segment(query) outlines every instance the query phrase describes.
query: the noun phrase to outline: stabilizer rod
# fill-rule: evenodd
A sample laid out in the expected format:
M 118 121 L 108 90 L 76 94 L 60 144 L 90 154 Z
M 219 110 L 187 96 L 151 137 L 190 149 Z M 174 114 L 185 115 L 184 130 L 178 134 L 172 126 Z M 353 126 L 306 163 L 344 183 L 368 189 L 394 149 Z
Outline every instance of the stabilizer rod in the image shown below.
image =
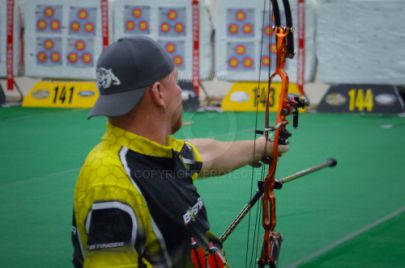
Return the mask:
M 278 180 L 276 180 L 276 189 L 281 189 L 283 184 L 287 183 L 309 174 L 317 171 L 326 167 L 335 167 L 337 164 L 337 160 L 334 158 L 330 158 L 325 162 L 315 166 L 305 169 L 288 176 Z
M 258 189 L 254 195 L 238 214 L 229 226 L 218 239 L 222 243 L 224 242 L 239 224 L 242 220 L 249 212 L 251 209 L 257 202 L 263 194 L 263 181 L 258 181 Z M 337 165 L 337 161 L 334 157 L 327 160 L 327 161 L 312 167 L 305 169 L 283 178 L 276 181 L 275 188 L 277 189 L 281 189 L 283 185 L 288 182 L 292 181 L 309 174 L 320 170 L 326 167 L 334 167 Z

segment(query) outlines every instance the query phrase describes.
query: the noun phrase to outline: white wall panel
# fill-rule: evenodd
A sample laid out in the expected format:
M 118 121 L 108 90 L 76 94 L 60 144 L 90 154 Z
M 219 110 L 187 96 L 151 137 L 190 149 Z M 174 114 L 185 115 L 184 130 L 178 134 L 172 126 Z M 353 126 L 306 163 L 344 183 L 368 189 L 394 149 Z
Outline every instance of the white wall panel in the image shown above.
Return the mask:
M 192 14 L 192 0 L 140 0 L 136 1 L 126 0 L 114 0 L 114 34 L 116 40 L 122 37 L 138 35 L 147 35 L 156 40 L 165 48 L 173 60 L 179 71 L 179 79 L 192 80 L 192 55 L 193 51 Z M 208 7 L 203 0 L 200 6 L 200 76 L 202 80 L 209 79 L 212 73 L 213 67 L 213 55 L 211 38 L 212 32 L 212 27 L 209 20 Z
M 25 2 L 25 72 L 27 76 L 44 78 L 69 79 L 95 79 L 95 65 L 102 48 L 101 9 L 99 0 L 90 0 L 86 1 L 74 0 L 67 1 L 59 0 L 34 0 Z
M 338 1 L 322 1 L 318 10 L 317 53 L 319 63 L 318 70 L 319 80 L 325 83 L 361 83 L 384 84 L 405 84 L 405 0 L 386 0 L 382 1 L 372 0 L 340 0 Z
M 259 70 L 260 72 L 261 80 L 268 75 L 268 64 L 270 56 L 271 58 L 271 69 L 274 70 L 275 62 L 275 53 L 269 53 L 269 45 L 270 43 L 268 33 L 271 32 L 271 26 L 269 22 L 269 17 L 271 13 L 270 1 L 266 0 L 266 7 L 263 0 L 222 0 L 217 2 L 216 15 L 216 75 L 220 80 L 253 81 L 259 80 Z M 305 81 L 313 80 L 316 60 L 315 55 L 315 34 L 316 16 L 315 12 L 316 4 L 315 0 L 306 0 L 306 27 L 305 38 L 306 46 Z M 287 60 L 286 69 L 292 82 L 296 82 L 297 78 L 297 56 L 292 60 Z M 294 24 L 297 29 L 297 0 L 290 1 Z M 284 9 L 281 1 L 279 1 L 280 10 L 282 19 L 284 22 Z M 295 31 L 294 38 L 296 52 L 298 47 L 298 33 Z M 262 38 L 262 31 L 264 34 L 263 43 L 261 42 Z

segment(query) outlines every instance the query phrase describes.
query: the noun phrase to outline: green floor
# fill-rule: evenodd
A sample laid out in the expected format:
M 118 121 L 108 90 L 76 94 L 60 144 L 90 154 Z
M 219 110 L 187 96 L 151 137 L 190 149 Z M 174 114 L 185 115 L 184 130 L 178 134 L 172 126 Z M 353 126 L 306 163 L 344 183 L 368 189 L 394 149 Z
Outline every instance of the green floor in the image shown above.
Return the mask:
M 376 116 L 313 114 L 305 114 L 302 118 L 300 127 L 291 138 L 290 152 L 281 158 L 278 171 L 280 177 L 319 163 L 332 156 L 339 160 L 338 168 L 324 170 L 286 185 L 282 191 L 277 192 L 278 212 L 277 230 L 283 232 L 284 240 L 280 258 L 280 267 L 300 266 L 305 267 L 405 267 L 405 174 L 405 118 Z M 18 108 L 0 108 L 0 211 L 1 215 L 0 232 L 0 267 L 70 267 L 71 246 L 70 241 L 70 229 L 73 189 L 80 166 L 88 151 L 96 144 L 103 133 L 105 122 L 102 118 L 86 120 L 87 111 L 80 110 L 28 109 Z M 250 196 L 251 168 L 243 168 L 229 175 L 197 182 L 197 186 L 207 205 L 213 232 L 221 233 Z M 177 137 L 210 137 L 222 140 L 249 139 L 253 137 L 254 113 L 188 113 L 183 116 L 194 124 L 183 128 Z M 225 243 L 226 252 L 232 267 L 245 267 L 248 222 L 247 218 Z

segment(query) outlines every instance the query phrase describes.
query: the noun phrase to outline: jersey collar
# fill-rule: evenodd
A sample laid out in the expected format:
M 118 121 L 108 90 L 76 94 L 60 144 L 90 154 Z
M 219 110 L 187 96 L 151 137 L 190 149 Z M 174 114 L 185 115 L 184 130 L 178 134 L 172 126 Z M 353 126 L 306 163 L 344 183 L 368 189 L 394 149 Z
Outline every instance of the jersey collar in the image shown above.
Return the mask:
M 160 157 L 165 157 L 169 158 L 173 157 L 173 151 L 180 152 L 180 151 L 184 145 L 184 140 L 179 140 L 173 137 L 169 136 L 168 139 L 168 145 L 166 146 L 160 144 L 144 137 L 117 127 L 107 122 L 106 132 L 102 139 L 119 145 L 127 147 L 131 150 L 145 155 Z

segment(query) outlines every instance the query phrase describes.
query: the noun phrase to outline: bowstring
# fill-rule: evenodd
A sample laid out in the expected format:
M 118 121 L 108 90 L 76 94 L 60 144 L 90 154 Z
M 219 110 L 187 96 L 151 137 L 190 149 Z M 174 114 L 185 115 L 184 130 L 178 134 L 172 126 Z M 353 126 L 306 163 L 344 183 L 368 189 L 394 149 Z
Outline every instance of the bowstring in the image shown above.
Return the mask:
M 262 205 L 256 207 L 256 212 L 252 243 L 252 251 L 250 255 L 249 266 L 248 265 L 248 260 L 250 240 L 251 226 L 251 213 L 249 213 L 248 220 L 247 238 L 245 260 L 245 267 L 254 267 L 255 263 L 255 257 L 257 255 L 259 248 L 259 234 L 260 236 L 259 220 L 262 215 Z M 259 104 L 262 97 L 261 83 L 262 61 L 263 54 L 264 36 L 264 28 L 266 16 L 267 0 L 265 0 L 263 2 L 263 8 L 262 25 L 260 43 L 259 72 L 257 91 L 256 99 L 255 124 L 254 139 L 253 160 L 256 152 L 256 143 L 257 135 L 256 131 L 258 126 L 258 120 Z M 272 38 L 273 34 L 271 29 L 269 36 L 268 54 L 269 52 L 268 77 L 270 77 L 271 73 L 272 55 L 271 57 Z M 253 194 L 254 188 L 253 184 L 255 176 L 255 169 L 253 166 L 251 176 L 250 195 L 252 198 Z M 258 180 L 264 181 L 264 175 L 266 171 L 266 165 L 262 163 L 261 170 L 260 179 Z M 268 14 L 269 20 L 269 26 L 272 26 L 273 18 L 272 20 L 273 15 L 270 14 L 270 10 L 271 4 L 269 3 L 269 10 Z M 266 139 L 265 144 L 264 155 L 268 154 L 267 153 L 267 147 L 268 139 Z M 271 81 L 269 81 L 267 91 L 270 91 Z M 269 92 L 264 91 L 264 95 L 265 94 Z M 272 13 L 274 11 L 271 9 Z M 271 0 L 268 1 L 271 3 Z

